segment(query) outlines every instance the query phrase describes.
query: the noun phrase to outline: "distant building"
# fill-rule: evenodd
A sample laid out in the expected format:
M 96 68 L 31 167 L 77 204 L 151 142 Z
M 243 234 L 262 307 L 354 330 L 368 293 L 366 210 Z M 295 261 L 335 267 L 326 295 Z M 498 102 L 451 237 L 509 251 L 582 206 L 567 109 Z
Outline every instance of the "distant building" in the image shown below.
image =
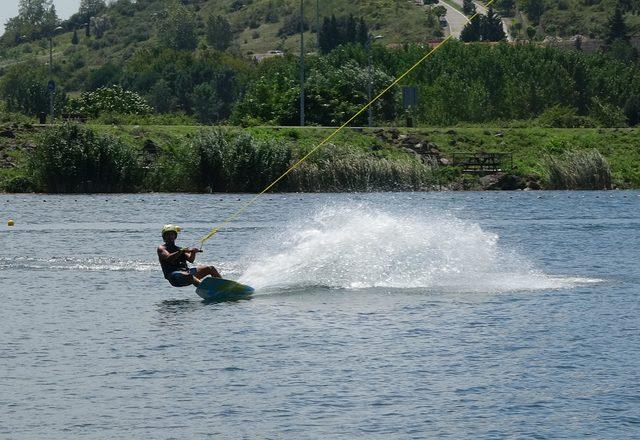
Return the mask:
M 279 50 L 271 50 L 265 53 L 255 54 L 251 55 L 252 59 L 258 62 L 259 62 L 265 59 L 276 57 L 282 57 L 285 55 L 283 51 Z

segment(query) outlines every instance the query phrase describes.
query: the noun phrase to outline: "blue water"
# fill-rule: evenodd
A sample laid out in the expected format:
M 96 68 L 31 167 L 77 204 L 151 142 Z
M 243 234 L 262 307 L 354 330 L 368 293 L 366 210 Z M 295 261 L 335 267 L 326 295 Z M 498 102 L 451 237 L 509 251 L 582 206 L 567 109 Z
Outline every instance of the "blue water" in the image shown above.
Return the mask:
M 640 252 L 640 192 L 563 192 L 268 195 L 208 242 L 198 259 L 217 266 L 224 275 L 258 287 L 251 300 L 204 304 L 191 288 L 174 289 L 163 279 L 155 257 L 162 223 L 183 225 L 178 244 L 193 244 L 248 198 L 242 195 L 2 195 L 0 213 L 0 299 L 0 437 L 9 439 L 214 438 L 352 439 L 357 438 L 640 438 Z M 9 217 L 17 222 L 13 229 L 4 225 Z

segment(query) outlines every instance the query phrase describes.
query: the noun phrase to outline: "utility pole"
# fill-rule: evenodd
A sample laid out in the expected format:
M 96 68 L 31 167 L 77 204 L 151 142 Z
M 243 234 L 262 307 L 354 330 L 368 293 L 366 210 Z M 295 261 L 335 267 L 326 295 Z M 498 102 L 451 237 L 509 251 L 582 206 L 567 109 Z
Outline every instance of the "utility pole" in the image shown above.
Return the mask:
M 320 52 L 320 23 L 319 4 L 319 0 L 316 0 L 316 31 L 317 47 L 318 55 Z
M 305 126 L 305 92 L 304 85 L 305 81 L 304 64 L 304 0 L 300 0 L 300 65 L 300 126 Z
M 368 72 L 367 91 L 368 103 L 372 103 L 371 102 L 372 98 L 372 83 L 373 79 L 372 60 L 372 56 L 371 49 L 372 41 L 382 38 L 382 35 L 374 36 L 368 33 L 366 48 L 368 56 Z M 369 104 L 368 109 L 368 127 L 373 127 L 373 113 L 372 109 L 373 105 Z
M 54 104 L 55 90 L 56 86 L 53 77 L 53 59 L 52 55 L 53 37 L 57 31 L 64 29 L 59 26 L 53 29 L 49 35 L 49 47 L 50 51 L 49 56 L 49 75 L 50 79 L 48 85 L 49 98 L 50 110 L 51 123 L 53 124 L 55 120 L 55 113 Z
M 53 124 L 55 119 L 54 108 L 54 101 L 55 89 L 53 85 L 53 68 L 52 70 L 53 63 L 52 50 L 52 46 L 53 32 L 49 37 L 49 46 L 50 51 L 49 55 L 49 76 L 50 80 L 48 86 L 49 96 L 50 112 L 51 124 Z

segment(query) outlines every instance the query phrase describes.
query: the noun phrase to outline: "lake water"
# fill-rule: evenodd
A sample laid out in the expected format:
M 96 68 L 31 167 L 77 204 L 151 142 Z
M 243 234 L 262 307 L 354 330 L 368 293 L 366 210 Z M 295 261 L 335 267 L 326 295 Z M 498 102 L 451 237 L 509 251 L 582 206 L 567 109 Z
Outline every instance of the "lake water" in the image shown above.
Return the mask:
M 198 260 L 216 265 L 224 275 L 258 288 L 251 300 L 212 304 L 202 302 L 191 287 L 175 289 L 164 280 L 155 256 L 163 222 L 184 226 L 177 244 L 192 245 L 246 200 L 247 195 L 1 195 L 0 270 L 0 437 L 10 439 L 213 438 L 332 439 L 377 438 L 640 438 L 640 192 L 564 192 L 309 194 L 268 195 L 208 242 Z M 8 218 L 16 220 L 13 229 L 5 226 Z

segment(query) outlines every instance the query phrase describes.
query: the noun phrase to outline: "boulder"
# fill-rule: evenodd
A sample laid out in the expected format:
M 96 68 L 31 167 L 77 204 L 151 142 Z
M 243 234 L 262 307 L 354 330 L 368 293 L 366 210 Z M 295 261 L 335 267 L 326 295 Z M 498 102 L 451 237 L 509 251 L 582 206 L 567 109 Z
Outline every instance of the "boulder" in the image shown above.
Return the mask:
M 484 176 L 479 179 L 479 184 L 483 190 L 518 190 L 523 189 L 527 186 L 525 179 L 516 175 L 500 172 Z
M 526 177 L 526 188 L 524 189 L 531 190 L 540 190 L 541 188 L 540 177 L 536 175 L 529 175 L 527 176 Z

